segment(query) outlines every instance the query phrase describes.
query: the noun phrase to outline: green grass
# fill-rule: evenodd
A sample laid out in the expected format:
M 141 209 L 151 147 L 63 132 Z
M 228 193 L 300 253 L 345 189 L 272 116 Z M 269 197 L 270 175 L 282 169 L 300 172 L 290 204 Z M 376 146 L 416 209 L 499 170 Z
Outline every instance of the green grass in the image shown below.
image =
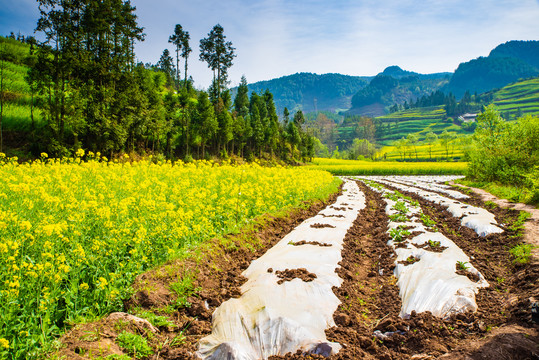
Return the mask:
M 26 78 L 29 68 L 28 66 L 30 46 L 11 39 L 0 37 L 0 55 L 4 59 L 3 64 L 3 83 L 5 100 L 3 114 L 2 124 L 4 130 L 28 132 L 31 130 L 31 102 L 32 100 L 30 87 L 26 80 Z M 34 112 L 35 125 L 39 128 L 42 123 L 42 119 L 40 115 L 40 111 L 36 108 Z
M 3 114 L 3 130 L 24 131 L 29 132 L 31 129 L 31 110 L 30 106 L 22 105 L 15 103 L 8 103 L 4 105 Z M 44 120 L 41 115 L 41 111 L 37 108 L 34 108 L 34 116 L 35 124 L 36 128 L 41 128 L 44 124 Z
M 431 145 L 424 144 L 414 147 L 409 145 L 400 149 L 396 146 L 384 146 L 378 154 L 386 160 L 396 161 L 403 160 L 416 160 L 416 149 L 417 151 L 417 159 L 420 161 L 435 161 L 458 158 L 462 158 L 464 154 L 464 149 L 462 145 L 455 141 L 449 145 L 448 152 L 446 148 L 439 143 Z
M 535 248 L 534 245 L 530 244 L 520 244 L 510 249 L 509 252 L 513 257 L 513 262 L 516 263 L 521 264 L 525 264 L 529 262 L 531 255 L 531 251 Z
M 537 206 L 539 206 L 539 201 L 535 200 L 539 198 L 538 191 L 519 186 L 506 185 L 492 182 L 480 182 L 467 179 L 458 179 L 460 180 L 455 180 L 455 182 L 472 187 L 480 188 L 500 198 L 506 199 L 514 202 L 518 202 L 530 204 Z
M 118 335 L 117 340 L 119 346 L 130 355 L 137 359 L 141 359 L 150 355 L 153 354 L 153 350 L 148 344 L 147 339 L 140 335 L 124 331 Z
M 335 175 L 406 175 L 451 174 L 461 174 L 465 173 L 468 164 L 464 162 L 407 162 L 385 161 L 376 162 L 356 160 L 330 159 L 319 158 L 315 158 L 310 166 L 327 171 Z

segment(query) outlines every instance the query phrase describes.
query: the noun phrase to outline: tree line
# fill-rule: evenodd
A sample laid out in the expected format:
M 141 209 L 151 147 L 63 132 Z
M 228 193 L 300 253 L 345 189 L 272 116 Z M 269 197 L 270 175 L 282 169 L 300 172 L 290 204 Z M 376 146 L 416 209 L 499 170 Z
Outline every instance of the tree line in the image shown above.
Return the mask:
M 482 100 L 476 93 L 472 96 L 469 91 L 465 91 L 461 101 L 457 102 L 456 97 L 452 93 L 446 94 L 439 90 L 437 90 L 428 95 L 421 96 L 416 99 L 410 99 L 410 101 L 406 101 L 402 104 L 395 104 L 389 107 L 389 112 L 392 113 L 399 111 L 417 108 L 421 108 L 435 106 L 444 106 L 446 112 L 446 116 L 451 117 L 457 116 L 472 111 L 478 107 L 473 105 L 481 104 Z
M 207 92 L 194 89 L 192 77 L 188 77 L 188 60 L 192 52 L 190 34 L 178 23 L 169 38 L 174 53 L 165 48 L 157 64 L 144 64 L 135 62 L 134 44 L 145 39 L 144 29 L 137 23 L 136 9 L 128 0 L 38 0 L 40 15 L 36 30 L 44 34 L 45 40 L 32 47 L 31 54 L 35 59 L 27 75 L 32 95 L 37 98 L 45 125 L 41 129 L 32 120 L 31 135 L 35 153 L 45 151 L 54 156 L 67 156 L 82 148 L 112 156 L 121 152 L 158 153 L 170 158 L 204 158 L 234 154 L 245 157 L 275 156 L 292 162 L 314 156 L 314 139 L 302 128 L 305 120 L 301 111 L 291 115 L 285 108 L 281 122 L 276 112 L 273 96 L 269 91 L 248 94 L 247 82 L 244 76 L 233 101 L 228 87 L 228 72 L 236 55 L 232 42 L 227 40 L 222 26 L 217 23 L 199 44 L 199 60 L 205 62 L 213 73 L 213 81 Z

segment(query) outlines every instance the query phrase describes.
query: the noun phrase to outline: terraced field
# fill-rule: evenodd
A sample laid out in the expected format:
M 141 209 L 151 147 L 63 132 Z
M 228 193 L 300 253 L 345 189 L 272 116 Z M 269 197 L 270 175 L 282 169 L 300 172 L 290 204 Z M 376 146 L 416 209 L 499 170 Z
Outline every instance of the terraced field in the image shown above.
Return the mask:
M 377 118 L 383 121 L 383 124 L 390 123 L 392 128 L 391 134 L 382 138 L 382 143 L 397 140 L 408 135 L 410 133 L 417 133 L 423 139 L 428 132 L 432 131 L 438 134 L 445 130 L 462 132 L 461 127 L 443 121 L 445 114 L 445 110 L 443 106 L 436 106 L 434 107 L 409 109 Z
M 507 113 L 514 118 L 518 113 L 526 114 L 530 114 L 534 115 L 539 114 L 539 78 L 535 78 L 533 79 L 527 80 L 508 85 L 495 93 L 494 96 L 494 103 L 502 113 Z

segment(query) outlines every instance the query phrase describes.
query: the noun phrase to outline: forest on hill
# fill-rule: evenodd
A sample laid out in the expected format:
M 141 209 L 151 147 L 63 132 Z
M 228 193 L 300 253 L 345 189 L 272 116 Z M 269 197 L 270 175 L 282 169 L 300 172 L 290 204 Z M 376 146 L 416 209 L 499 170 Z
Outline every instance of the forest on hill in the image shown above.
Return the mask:
M 400 105 L 429 94 L 439 89 L 448 82 L 449 75 L 444 73 L 427 75 L 423 75 L 405 71 L 397 67 L 390 67 L 379 74 L 365 87 L 356 93 L 352 98 L 352 106 L 348 113 L 350 114 L 374 116 L 381 116 L 387 113 L 387 109 L 395 104 Z
M 467 91 L 480 93 L 490 91 L 504 86 L 520 79 L 525 79 L 535 77 L 539 75 L 539 41 L 510 41 L 498 46 L 490 52 L 489 57 L 482 57 L 460 64 L 451 78 L 451 80 L 443 90 L 448 93 L 451 92 L 459 98 Z
M 232 42 L 226 40 L 223 27 L 217 24 L 199 44 L 200 58 L 213 73 L 213 82 L 208 91 L 195 90 L 192 78 L 188 77 L 188 63 L 192 45 L 189 33 L 179 23 L 171 31 L 169 42 L 173 50 L 164 49 L 158 64 L 135 63 L 134 43 L 144 40 L 143 28 L 138 25 L 135 10 L 128 1 L 118 0 L 104 3 L 82 2 L 70 7 L 58 0 L 40 4 L 41 15 L 36 29 L 46 39 L 41 43 L 33 37 L 0 37 L 0 150 L 26 158 L 45 153 L 51 156 L 72 156 L 81 148 L 113 158 L 123 153 L 153 154 L 164 159 L 183 159 L 236 156 L 250 158 L 265 156 L 279 158 L 289 162 L 301 161 L 314 155 L 314 139 L 303 130 L 304 113 L 283 114 L 283 121 L 279 121 L 273 96 L 269 91 L 249 94 L 244 77 L 233 100 L 228 87 L 228 72 L 236 55 Z
M 248 84 L 249 90 L 259 93 L 267 89 L 274 94 L 275 102 L 277 108 L 281 113 L 285 107 L 291 110 L 301 110 L 305 112 L 328 111 L 338 111 L 347 110 L 350 106 L 351 97 L 361 89 L 366 86 L 372 77 L 362 76 L 353 76 L 338 74 L 327 74 L 319 75 L 311 73 L 299 73 L 281 77 L 280 78 Z

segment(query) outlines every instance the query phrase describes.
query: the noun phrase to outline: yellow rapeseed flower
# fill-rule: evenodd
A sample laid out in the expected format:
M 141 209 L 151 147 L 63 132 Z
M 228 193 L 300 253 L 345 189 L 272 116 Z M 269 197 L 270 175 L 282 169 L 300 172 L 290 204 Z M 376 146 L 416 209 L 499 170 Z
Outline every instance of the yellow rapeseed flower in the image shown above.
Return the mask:
M 9 342 L 8 340 L 4 338 L 0 338 L 0 348 L 9 348 Z

